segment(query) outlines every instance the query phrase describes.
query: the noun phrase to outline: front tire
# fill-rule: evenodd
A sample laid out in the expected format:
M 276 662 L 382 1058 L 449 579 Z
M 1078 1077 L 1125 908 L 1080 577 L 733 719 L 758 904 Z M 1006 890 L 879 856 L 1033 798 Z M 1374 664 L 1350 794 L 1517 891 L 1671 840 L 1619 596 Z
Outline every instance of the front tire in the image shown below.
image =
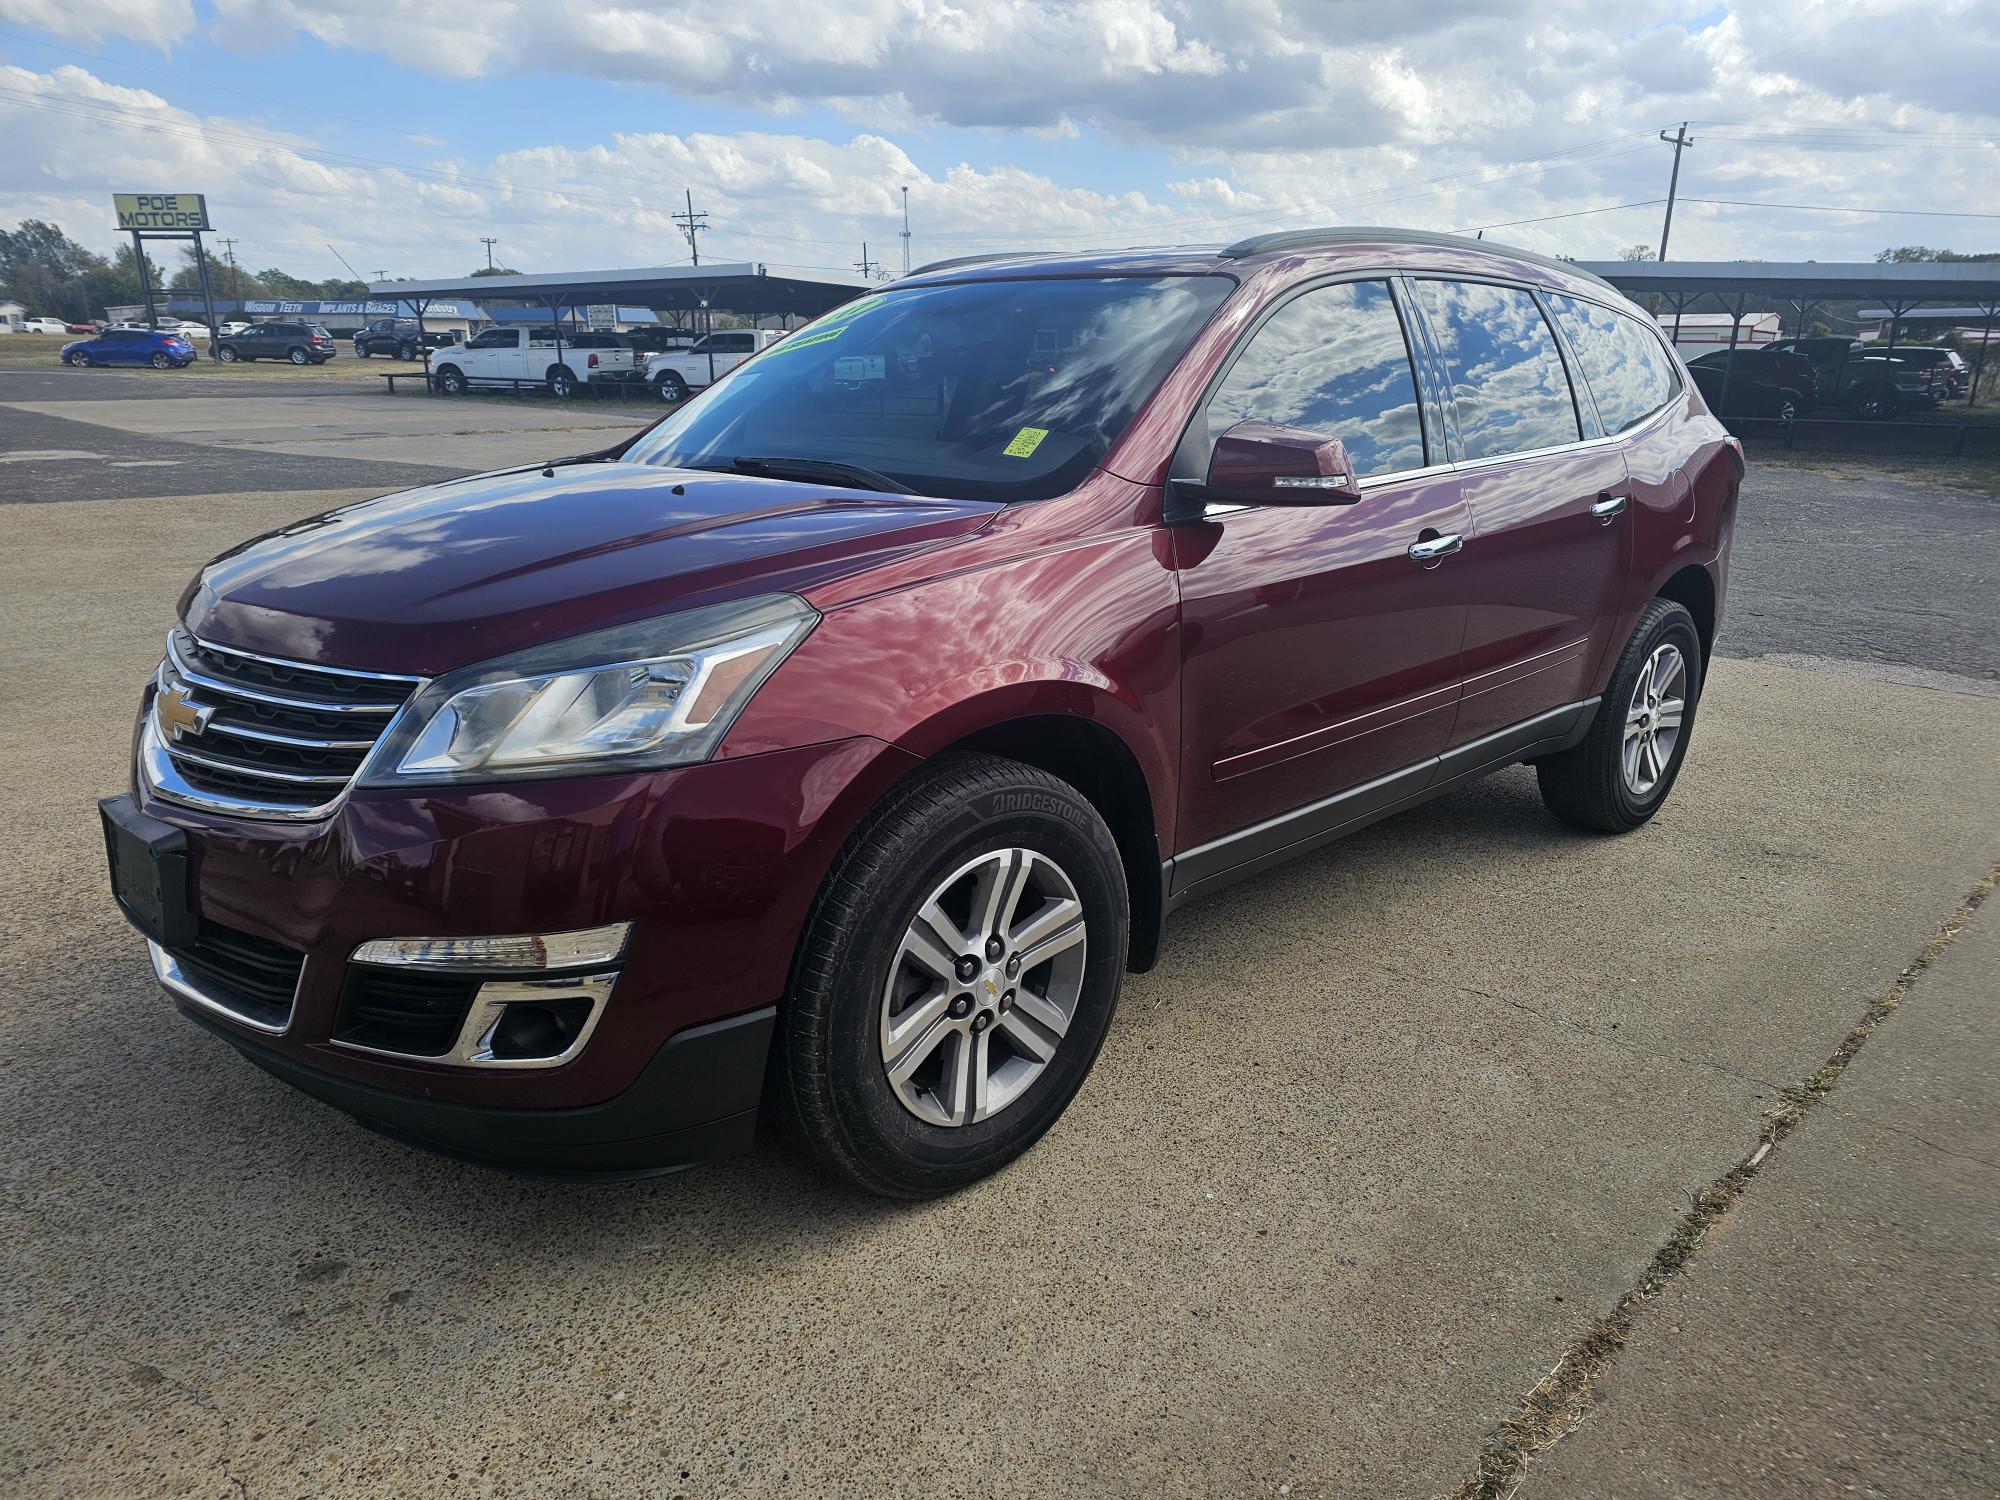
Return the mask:
M 1535 762 L 1544 804 L 1560 818 L 1582 827 L 1613 833 L 1631 832 L 1652 818 L 1666 799 L 1684 761 L 1694 725 L 1703 665 L 1700 637 L 1690 612 L 1676 601 L 1657 597 L 1647 606 L 1626 645 L 1585 738 L 1575 747 Z
M 771 1087 L 821 1164 L 872 1193 L 914 1199 L 952 1191 L 995 1171 L 1029 1148 L 1060 1116 L 1087 1077 L 1114 1013 L 1125 964 L 1129 912 L 1123 866 L 1115 841 L 1094 807 L 1072 786 L 1038 769 L 986 755 L 933 762 L 890 793 L 849 840 L 822 887 L 806 929 L 784 1007 Z
M 65 356 L 65 362 L 76 368 L 89 368 L 92 364 L 92 359 L 89 353 L 83 350 L 76 350 Z
M 235 348 L 223 347 L 217 351 L 217 358 L 220 363 L 233 363 L 238 361 L 239 356 Z
M 655 391 L 659 400 L 667 404 L 679 404 L 688 399 L 689 391 L 682 377 L 677 372 L 667 371 L 655 383 Z
M 464 374 L 455 366 L 447 365 L 437 372 L 436 377 L 439 390 L 449 396 L 462 396 L 468 391 L 468 382 Z

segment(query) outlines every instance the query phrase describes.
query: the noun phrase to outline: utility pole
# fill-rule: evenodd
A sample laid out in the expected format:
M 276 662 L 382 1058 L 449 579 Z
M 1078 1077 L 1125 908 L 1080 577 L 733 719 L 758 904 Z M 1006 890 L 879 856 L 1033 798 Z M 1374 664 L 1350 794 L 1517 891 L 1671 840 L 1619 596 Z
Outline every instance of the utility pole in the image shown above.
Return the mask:
M 238 240 L 232 237 L 223 237 L 218 241 L 224 248 L 225 256 L 231 272 L 230 283 L 230 292 L 232 299 L 240 303 L 241 297 L 240 271 L 238 267 L 234 248 Z
M 863 254 L 860 261 L 853 263 L 865 280 L 874 279 L 876 272 L 880 270 L 880 263 L 870 260 L 867 244 L 864 240 L 862 247 Z
M 387 278 L 385 269 L 378 269 L 375 273 L 375 280 L 378 282 L 385 281 Z
M 669 216 L 682 227 L 682 231 L 690 246 L 692 264 L 699 266 L 697 234 L 706 230 L 708 215 L 706 211 L 698 213 L 692 207 L 691 190 L 686 190 L 686 212 Z
M 481 237 L 481 242 L 485 248 L 487 261 L 487 270 L 492 271 L 495 267 L 493 253 L 493 247 L 497 242 L 496 237 Z
M 903 225 L 900 235 L 902 246 L 902 274 L 908 276 L 911 270 L 911 232 L 909 224 L 909 189 L 907 185 L 901 188 L 903 216 Z
M 1660 139 L 1674 147 L 1674 159 L 1657 261 L 1666 261 L 1682 151 L 1692 147 L 1694 141 L 1687 136 L 1688 122 L 1682 122 L 1676 134 L 1671 136 L 1663 131 L 1659 132 Z

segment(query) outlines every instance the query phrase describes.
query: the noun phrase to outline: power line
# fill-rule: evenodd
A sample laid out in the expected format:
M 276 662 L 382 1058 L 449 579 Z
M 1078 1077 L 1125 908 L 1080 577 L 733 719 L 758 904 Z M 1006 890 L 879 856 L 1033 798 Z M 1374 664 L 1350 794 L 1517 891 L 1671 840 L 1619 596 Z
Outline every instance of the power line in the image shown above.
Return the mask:
M 1813 205 L 1689 197 L 1683 202 L 1795 211 L 1852 213 L 1886 216 L 1910 216 L 1984 220 L 2000 220 L 2000 212 L 1979 212 L 1924 210 L 1844 205 Z
M 1541 223 L 1633 209 L 1657 206 L 1664 203 L 1665 199 L 1652 199 L 1509 221 L 1472 226 L 1467 226 L 1449 231 L 1454 234 L 1463 234 L 1486 230 Z

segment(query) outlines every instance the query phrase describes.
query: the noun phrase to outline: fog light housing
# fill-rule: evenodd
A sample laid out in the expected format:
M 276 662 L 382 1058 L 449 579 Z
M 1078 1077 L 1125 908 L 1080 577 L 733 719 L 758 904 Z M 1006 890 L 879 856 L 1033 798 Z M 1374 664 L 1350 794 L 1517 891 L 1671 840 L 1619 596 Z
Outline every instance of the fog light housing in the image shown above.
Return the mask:
M 538 1002 L 519 1002 L 506 1005 L 487 1042 L 491 1053 L 496 1060 L 544 1059 L 565 1054 L 573 1047 L 593 1012 L 592 1000 L 564 998 Z

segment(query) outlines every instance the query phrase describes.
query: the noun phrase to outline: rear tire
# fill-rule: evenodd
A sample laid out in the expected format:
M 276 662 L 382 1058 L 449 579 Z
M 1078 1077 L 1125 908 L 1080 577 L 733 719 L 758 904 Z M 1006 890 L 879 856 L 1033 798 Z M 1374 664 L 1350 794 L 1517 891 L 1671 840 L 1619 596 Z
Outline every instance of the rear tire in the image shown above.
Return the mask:
M 557 400 L 568 400 L 576 395 L 579 384 L 575 375 L 565 366 L 555 366 L 548 372 L 547 381 L 551 393 Z
M 413 361 L 416 357 L 416 351 L 414 346 L 406 343 L 399 346 L 397 352 L 397 359 L 404 361 Z
M 849 839 L 819 893 L 800 946 L 774 1052 L 773 1099 L 824 1166 L 871 1193 L 915 1199 L 958 1189 L 1005 1166 L 1051 1127 L 1082 1085 L 1110 1026 L 1125 968 L 1129 908 L 1120 851 L 1097 811 L 1074 787 L 1040 770 L 993 756 L 962 756 L 933 762 L 891 792 Z
M 175 362 L 170 356 L 163 352 L 157 352 L 151 356 L 149 363 L 156 369 L 165 370 L 174 367 Z
M 1585 738 L 1572 749 L 1536 761 L 1539 788 L 1546 806 L 1556 815 L 1579 826 L 1611 833 L 1631 832 L 1654 816 L 1673 787 L 1691 740 L 1704 666 L 1699 635 L 1691 614 L 1676 601 L 1656 598 L 1646 607 L 1626 645 Z

